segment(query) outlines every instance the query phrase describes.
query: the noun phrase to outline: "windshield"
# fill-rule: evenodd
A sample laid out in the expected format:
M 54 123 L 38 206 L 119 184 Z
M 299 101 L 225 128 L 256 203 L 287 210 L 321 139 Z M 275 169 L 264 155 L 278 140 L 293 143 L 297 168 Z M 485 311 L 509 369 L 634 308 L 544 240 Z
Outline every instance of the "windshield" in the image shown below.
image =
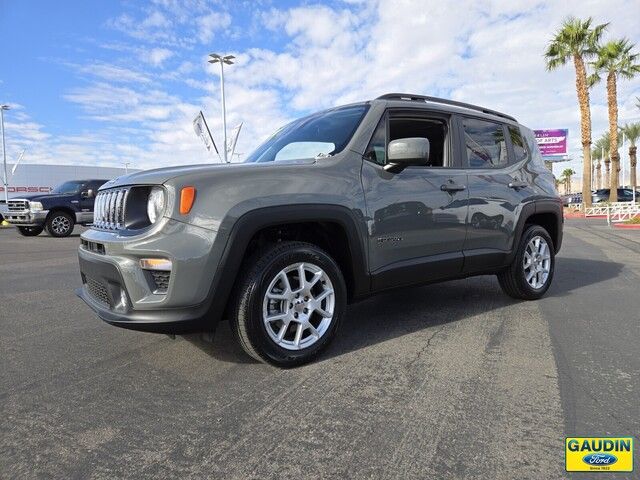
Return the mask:
M 68 181 L 54 188 L 50 193 L 59 194 L 74 194 L 79 192 L 81 188 L 85 183 L 81 181 Z
M 258 163 L 310 158 L 319 158 L 333 155 L 343 150 L 351 138 L 367 110 L 369 105 L 355 105 L 323 111 L 297 120 L 281 128 L 259 147 L 246 159 L 244 163 Z

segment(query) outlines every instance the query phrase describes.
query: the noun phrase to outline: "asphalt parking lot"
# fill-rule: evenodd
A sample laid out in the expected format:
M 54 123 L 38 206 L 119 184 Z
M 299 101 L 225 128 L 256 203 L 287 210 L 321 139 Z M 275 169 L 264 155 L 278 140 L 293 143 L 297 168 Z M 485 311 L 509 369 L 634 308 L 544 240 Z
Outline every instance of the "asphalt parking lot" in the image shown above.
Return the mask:
M 557 262 L 556 277 L 547 297 L 537 302 L 516 302 L 502 294 L 494 277 L 482 277 L 387 293 L 352 306 L 339 336 L 318 362 L 293 370 L 281 370 L 249 360 L 235 344 L 225 323 L 220 326 L 212 345 L 198 339 L 139 333 L 111 327 L 96 319 L 72 291 L 80 283 L 75 251 L 80 238 L 21 237 L 12 229 L 0 231 L 0 478 L 523 478 L 582 478 L 564 471 L 564 436 L 634 435 L 637 464 L 640 417 L 640 231 L 614 231 L 597 221 L 569 220 L 565 227 L 565 242 Z M 604 473 L 607 478 L 627 478 Z

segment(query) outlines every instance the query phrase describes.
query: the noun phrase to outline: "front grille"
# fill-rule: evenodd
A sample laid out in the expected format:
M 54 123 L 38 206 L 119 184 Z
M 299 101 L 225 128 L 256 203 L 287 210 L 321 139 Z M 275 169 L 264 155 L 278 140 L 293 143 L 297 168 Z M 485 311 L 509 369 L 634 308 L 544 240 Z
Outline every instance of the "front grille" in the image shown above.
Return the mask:
M 154 283 L 156 288 L 155 287 L 154 293 L 166 293 L 168 290 L 169 283 L 171 272 L 169 271 L 152 270 L 150 272 L 153 278 Z
M 14 211 L 17 212 L 21 212 L 29 209 L 29 201 L 25 200 L 9 200 L 8 203 L 8 211 L 10 212 Z
M 110 306 L 110 299 L 106 287 L 101 283 L 89 277 L 86 277 L 86 285 L 88 293 L 96 300 L 101 303 L 107 306 Z
M 125 210 L 126 202 L 130 189 L 128 188 L 119 188 L 99 192 L 96 197 L 94 208 L 94 218 L 93 227 L 108 230 L 121 230 L 125 228 Z

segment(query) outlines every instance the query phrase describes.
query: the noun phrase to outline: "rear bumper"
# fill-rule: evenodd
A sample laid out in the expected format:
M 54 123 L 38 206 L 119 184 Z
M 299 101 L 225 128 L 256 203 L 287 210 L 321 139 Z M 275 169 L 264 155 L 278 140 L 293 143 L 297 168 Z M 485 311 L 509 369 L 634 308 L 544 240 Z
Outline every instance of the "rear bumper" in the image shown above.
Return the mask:
M 143 331 L 162 333 L 187 333 L 202 330 L 208 309 L 206 305 L 201 305 L 177 308 L 167 308 L 142 310 L 133 308 L 131 298 L 122 275 L 118 266 L 99 255 L 81 250 L 79 252 L 79 259 L 82 287 L 76 289 L 76 293 L 97 315 L 101 319 L 110 324 L 125 328 Z

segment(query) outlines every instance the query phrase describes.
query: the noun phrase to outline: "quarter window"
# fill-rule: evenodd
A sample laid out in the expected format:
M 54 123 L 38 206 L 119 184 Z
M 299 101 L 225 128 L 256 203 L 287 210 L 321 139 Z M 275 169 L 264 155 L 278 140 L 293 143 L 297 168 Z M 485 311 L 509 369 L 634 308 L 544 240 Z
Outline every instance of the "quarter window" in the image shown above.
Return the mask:
M 513 126 L 509 126 L 508 128 L 514 152 L 514 160 L 516 163 L 521 161 L 527 158 L 527 150 L 523 139 L 519 129 Z
M 508 161 L 504 129 L 502 125 L 495 123 L 476 119 L 466 118 L 463 121 L 463 127 L 469 168 L 492 168 L 506 166 Z
M 382 166 L 386 164 L 386 115 L 383 116 L 376 129 L 368 147 L 365 156 L 367 159 Z

